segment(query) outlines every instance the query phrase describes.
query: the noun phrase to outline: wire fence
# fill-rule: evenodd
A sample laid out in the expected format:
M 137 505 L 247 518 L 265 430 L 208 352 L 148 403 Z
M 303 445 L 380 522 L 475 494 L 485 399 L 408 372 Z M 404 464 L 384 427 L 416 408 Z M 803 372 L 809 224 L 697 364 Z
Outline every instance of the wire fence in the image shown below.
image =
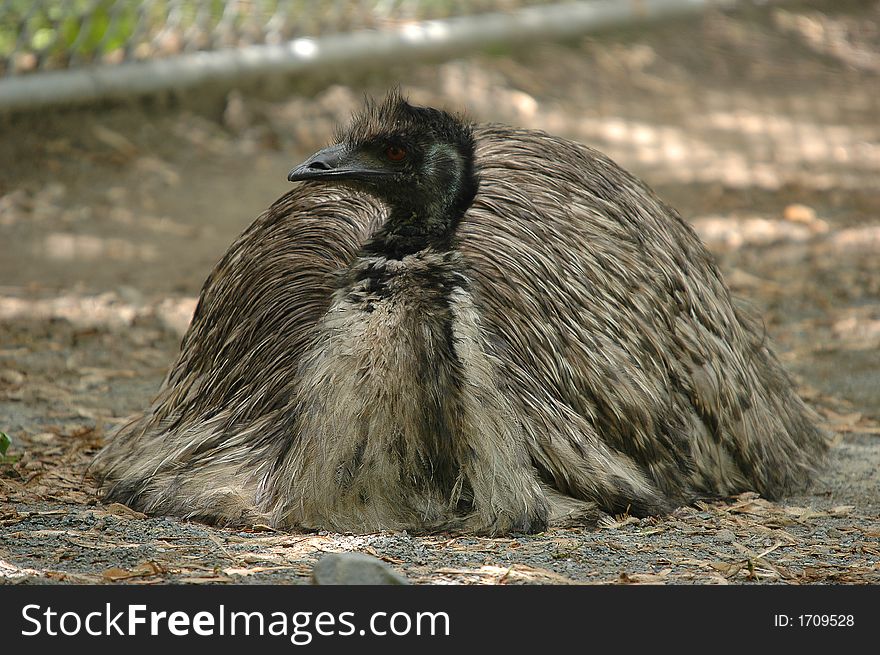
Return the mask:
M 817 188 L 864 189 L 876 185 L 880 171 L 880 0 L 594 0 L 575 2 L 540 0 L 153 0 L 145 3 L 122 0 L 0 0 L 0 111 L 30 110 L 36 107 L 130 96 L 218 80 L 233 82 L 246 76 L 344 70 L 358 66 L 370 71 L 432 55 L 451 60 L 492 43 L 506 44 L 507 62 L 484 68 L 474 62 L 432 67 L 425 87 L 442 89 L 442 99 L 494 119 L 557 132 L 591 143 L 650 174 L 651 180 L 723 181 L 725 185 L 771 187 L 800 182 Z M 279 136 L 315 109 L 301 106 L 267 119 Z M 575 37 L 578 49 L 542 55 L 538 42 Z M 580 38 L 598 28 L 635 25 L 603 41 Z M 687 24 L 660 22 L 662 15 L 693 13 Z
M 124 0 L 0 0 L 0 74 L 10 75 L 88 65 L 139 61 L 188 53 L 263 44 L 279 44 L 293 39 L 366 30 L 385 30 L 410 22 L 514 10 L 528 6 L 550 4 L 552 0 L 254 0 L 154 0 L 143 2 Z
M 454 56 L 499 44 L 533 44 L 539 41 L 576 37 L 593 30 L 737 4 L 737 0 L 666 0 L 551 2 L 547 0 L 352 0 L 251 1 L 237 0 L 154 0 L 148 3 L 119 0 L 37 0 L 0 0 L 0 110 L 21 110 L 43 105 L 91 101 L 114 96 L 128 96 L 256 75 L 313 73 L 339 66 L 371 66 L 429 57 Z

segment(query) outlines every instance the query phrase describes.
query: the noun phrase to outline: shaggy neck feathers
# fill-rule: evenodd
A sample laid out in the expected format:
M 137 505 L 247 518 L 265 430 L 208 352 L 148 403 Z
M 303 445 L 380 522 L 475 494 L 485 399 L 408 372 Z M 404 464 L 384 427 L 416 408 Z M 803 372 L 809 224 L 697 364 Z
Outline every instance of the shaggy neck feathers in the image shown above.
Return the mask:
M 420 180 L 404 192 L 384 197 L 390 206 L 389 216 L 383 225 L 376 231 L 364 247 L 364 254 L 382 256 L 392 259 L 398 259 L 429 247 L 440 252 L 451 250 L 455 232 L 464 214 L 474 199 L 478 184 L 473 168 L 472 153 L 463 153 L 451 144 L 434 144 L 425 158 Z

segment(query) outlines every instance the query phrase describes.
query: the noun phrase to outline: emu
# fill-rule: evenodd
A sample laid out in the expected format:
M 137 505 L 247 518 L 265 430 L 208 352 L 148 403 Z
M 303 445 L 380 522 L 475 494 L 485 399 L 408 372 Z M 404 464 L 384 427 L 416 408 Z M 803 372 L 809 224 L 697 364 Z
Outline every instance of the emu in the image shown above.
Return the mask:
M 442 110 L 412 106 L 394 91 L 383 102 L 370 101 L 331 145 L 291 171 L 288 180 L 304 182 L 272 205 L 237 239 L 206 281 L 179 355 L 151 406 L 119 430 L 91 466 L 104 498 L 144 511 L 233 526 L 263 521 L 279 529 L 458 531 L 490 535 L 540 531 L 557 521 L 591 524 L 600 512 L 652 515 L 704 498 L 754 490 L 771 499 L 803 487 L 824 457 L 828 441 L 776 358 L 758 320 L 734 302 L 711 256 L 685 221 L 641 182 L 594 149 L 544 133 L 496 125 L 476 125 Z

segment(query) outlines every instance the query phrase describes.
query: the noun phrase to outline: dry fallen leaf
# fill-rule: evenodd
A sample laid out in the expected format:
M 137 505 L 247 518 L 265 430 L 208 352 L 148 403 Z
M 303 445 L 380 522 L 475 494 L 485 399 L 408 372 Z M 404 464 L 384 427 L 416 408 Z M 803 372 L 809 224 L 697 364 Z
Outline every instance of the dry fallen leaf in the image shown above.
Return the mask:
M 233 582 L 235 580 L 225 575 L 203 576 L 196 575 L 183 578 L 181 581 L 186 583 L 195 584 L 212 584 Z
M 667 576 L 671 573 L 672 569 L 664 569 L 657 573 L 631 573 L 621 572 L 617 582 L 624 584 L 666 584 L 667 580 Z
M 364 552 L 384 561 L 394 564 L 405 564 L 404 560 L 386 555 L 381 554 L 374 549 L 372 546 L 367 546 L 363 548 Z
M 615 517 L 603 516 L 598 523 L 598 527 L 602 529 L 618 529 L 624 526 L 635 523 L 639 523 L 642 521 L 638 517 L 632 516 L 626 516 L 619 519 Z
M 745 562 L 740 561 L 736 562 L 729 562 L 717 561 L 709 563 L 713 569 L 717 570 L 726 577 L 733 577 L 745 566 Z
M 738 502 L 726 509 L 731 513 L 738 514 L 748 514 L 752 515 L 765 516 L 771 513 L 772 507 L 769 502 L 759 498 L 752 500 L 746 500 Z
M 240 567 L 230 567 L 222 569 L 224 574 L 229 575 L 248 576 L 266 570 L 265 567 L 246 568 Z
M 104 508 L 110 514 L 124 518 L 137 519 L 147 519 L 146 515 L 130 508 L 120 503 L 111 503 Z
M 116 581 L 134 578 L 145 577 L 149 577 L 161 574 L 165 572 L 163 568 L 157 563 L 153 561 L 149 561 L 140 564 L 129 570 L 113 567 L 104 571 L 102 575 L 105 580 L 110 581 Z
M 493 565 L 485 565 L 477 569 L 443 568 L 435 570 L 434 574 L 476 576 L 482 578 L 482 582 L 492 584 L 502 584 L 510 582 L 528 582 L 534 584 L 578 584 L 578 582 L 549 570 L 522 564 L 516 564 L 509 567 L 501 567 Z

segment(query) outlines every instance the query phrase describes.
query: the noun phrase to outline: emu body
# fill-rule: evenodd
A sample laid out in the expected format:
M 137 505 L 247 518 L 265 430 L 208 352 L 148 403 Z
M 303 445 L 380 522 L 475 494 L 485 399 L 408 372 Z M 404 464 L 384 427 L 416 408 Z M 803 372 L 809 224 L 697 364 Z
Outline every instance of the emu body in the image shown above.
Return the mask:
M 105 498 L 145 511 L 234 525 L 261 520 L 280 528 L 317 528 L 361 532 L 384 529 L 453 530 L 492 534 L 539 530 L 560 516 L 595 517 L 595 510 L 656 514 L 701 497 L 755 490 L 771 499 L 804 486 L 826 450 L 826 440 L 770 349 L 760 324 L 733 301 L 712 258 L 689 226 L 640 182 L 593 149 L 543 133 L 492 125 L 472 126 L 437 110 L 416 110 L 394 97 L 358 118 L 342 139 L 353 159 L 329 148 L 304 164 L 307 176 L 360 167 L 373 170 L 354 181 L 321 179 L 300 185 L 274 204 L 236 241 L 209 277 L 176 361 L 151 407 L 124 427 L 96 458 L 93 468 Z M 413 175 L 390 159 L 380 175 L 370 144 L 385 138 L 411 149 Z

